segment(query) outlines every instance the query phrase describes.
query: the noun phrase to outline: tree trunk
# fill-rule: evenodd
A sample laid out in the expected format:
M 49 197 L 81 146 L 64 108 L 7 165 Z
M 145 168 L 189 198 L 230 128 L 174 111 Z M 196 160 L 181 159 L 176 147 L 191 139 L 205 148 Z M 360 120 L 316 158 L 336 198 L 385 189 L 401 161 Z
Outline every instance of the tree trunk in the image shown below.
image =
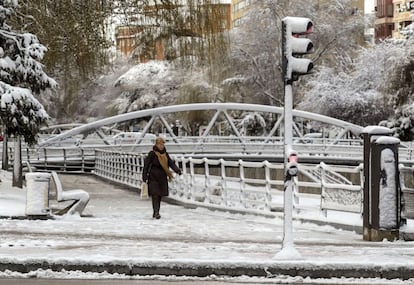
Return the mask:
M 7 171 L 8 169 L 8 137 L 6 131 L 4 131 L 3 138 L 2 155 L 2 169 Z
M 21 139 L 18 135 L 15 139 L 14 144 L 14 150 L 13 171 L 13 177 L 12 186 L 22 188 L 23 186 L 22 167 L 21 146 Z

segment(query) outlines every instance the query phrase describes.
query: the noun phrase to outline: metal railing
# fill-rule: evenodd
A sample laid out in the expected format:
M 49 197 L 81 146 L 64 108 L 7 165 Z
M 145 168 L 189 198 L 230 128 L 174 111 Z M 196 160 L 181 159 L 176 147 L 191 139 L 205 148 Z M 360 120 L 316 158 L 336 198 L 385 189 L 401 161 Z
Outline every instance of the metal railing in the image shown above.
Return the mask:
M 199 203 L 229 208 L 250 209 L 265 211 L 269 211 L 282 208 L 283 202 L 283 190 L 284 184 L 283 163 L 272 163 L 266 160 L 255 162 L 239 159 L 235 161 L 223 159 L 196 158 L 172 155 L 183 171 L 183 175 L 174 180 L 170 185 L 172 198 L 192 203 Z M 310 196 L 319 201 L 319 209 L 325 213 L 329 210 L 343 211 L 362 213 L 363 205 L 363 165 L 355 166 L 345 166 L 329 165 L 323 162 L 318 164 L 299 164 L 299 176 L 295 179 L 294 196 L 294 206 L 297 210 L 306 209 L 309 205 L 300 201 Z M 32 160 L 41 161 L 49 169 L 54 166 L 56 171 L 73 171 L 88 172 L 93 171 L 96 175 L 118 183 L 138 188 L 141 184 L 141 178 L 145 154 L 140 153 L 86 148 L 49 148 L 37 153 L 37 157 L 30 156 Z M 414 218 L 414 166 L 405 166 L 400 163 L 401 186 L 403 206 L 401 215 L 405 218 Z M 63 159 L 63 163 L 53 164 L 58 158 Z M 92 164 L 87 163 L 93 160 Z
M 170 196 L 175 199 L 191 203 L 198 203 L 229 208 L 236 208 L 242 210 L 249 210 L 270 211 L 276 208 L 280 208 L 283 203 L 283 189 L 284 183 L 283 164 L 265 161 L 259 162 L 217 160 L 208 158 L 196 159 L 186 157 L 174 156 L 175 160 L 183 171 L 183 175 L 174 179 L 170 186 Z M 343 172 L 360 176 L 361 167 L 342 167 L 322 165 L 300 165 L 300 175 L 296 182 L 296 187 L 309 189 L 319 201 L 320 210 L 337 210 L 361 213 L 362 207 L 362 181 L 358 179 L 358 183 L 353 183 L 341 174 Z M 126 185 L 134 187 L 140 187 L 144 158 L 143 154 L 116 152 L 104 150 L 96 150 L 95 168 L 94 173 L 98 176 Z M 302 206 L 300 202 L 302 194 L 296 191 L 297 199 L 294 205 L 296 209 L 307 209 L 306 203 Z M 349 198 L 349 192 L 356 194 L 361 199 Z
M 101 150 L 95 150 L 95 163 L 94 174 L 109 180 L 129 186 L 134 187 L 140 187 L 142 181 L 141 177 L 144 164 L 144 156 L 141 154 L 120 152 L 116 152 Z
M 188 157 L 198 158 L 202 157 L 227 159 L 231 156 L 242 158 L 247 161 L 250 155 L 257 161 L 278 158 L 283 161 L 283 141 L 276 136 L 264 143 L 263 138 L 247 137 L 243 143 L 233 143 L 238 138 L 212 136 L 204 138 L 203 142 L 195 143 L 196 137 L 188 137 L 177 143 L 166 144 L 170 154 L 182 154 Z M 40 166 L 44 169 L 63 171 L 89 172 L 93 169 L 95 149 L 107 149 L 115 151 L 146 153 L 152 148 L 152 144 L 115 145 L 93 144 L 86 144 L 76 145 L 72 144 L 64 144 L 60 146 L 36 148 L 23 145 L 22 150 L 22 159 L 36 166 Z M 330 164 L 357 165 L 363 161 L 363 150 L 360 140 L 339 140 L 333 145 L 332 140 L 327 138 L 307 138 L 307 140 L 299 139 L 292 145 L 299 154 L 302 162 L 324 161 Z M 412 142 L 404 142 L 399 149 L 399 161 L 407 165 L 414 164 L 414 146 Z M 12 165 L 14 157 L 12 141 L 8 144 L 9 165 Z
M 408 219 L 414 219 L 414 166 L 405 166 L 400 164 L 399 168 L 400 172 L 400 177 L 402 206 L 401 217 Z
M 363 164 L 361 164 L 357 167 L 351 168 L 337 166 L 333 167 L 322 163 L 318 166 L 321 170 L 321 209 L 325 211 L 328 210 L 338 210 L 358 213 L 362 213 L 363 207 Z M 359 176 L 359 184 L 354 184 L 348 179 L 337 173 L 343 173 L 353 174 L 354 177 Z

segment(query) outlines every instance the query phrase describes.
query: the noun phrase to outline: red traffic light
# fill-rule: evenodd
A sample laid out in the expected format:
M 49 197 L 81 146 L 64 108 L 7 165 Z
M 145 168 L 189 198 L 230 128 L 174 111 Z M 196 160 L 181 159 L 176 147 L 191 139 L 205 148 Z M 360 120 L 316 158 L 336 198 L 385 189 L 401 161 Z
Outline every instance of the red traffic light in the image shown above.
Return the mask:
M 298 157 L 296 153 L 291 153 L 288 158 L 288 162 L 290 163 L 291 162 L 298 162 Z

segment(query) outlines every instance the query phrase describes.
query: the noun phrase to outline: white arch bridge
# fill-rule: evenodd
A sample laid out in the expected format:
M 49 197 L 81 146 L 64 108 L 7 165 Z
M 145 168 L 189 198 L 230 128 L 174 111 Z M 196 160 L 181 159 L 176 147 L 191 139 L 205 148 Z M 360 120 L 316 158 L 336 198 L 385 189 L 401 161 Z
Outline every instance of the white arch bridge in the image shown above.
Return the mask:
M 245 208 L 251 199 L 255 205 L 260 199 L 264 208 L 268 209 L 272 208 L 270 196 L 281 191 L 284 182 L 283 177 L 283 126 L 284 108 L 251 104 L 225 103 L 204 103 L 170 106 L 138 111 L 103 119 L 92 123 L 76 126 L 59 134 L 47 137 L 35 149 L 28 152 L 27 160 L 41 170 L 74 171 L 87 172 L 93 170 L 95 174 L 117 182 L 139 188 L 144 155 L 152 148 L 153 140 L 147 140 L 148 134 L 162 134 L 166 137 L 168 151 L 173 155 L 184 171 L 184 177 L 172 184 L 174 196 L 192 200 L 228 206 L 239 200 Z M 360 213 L 362 200 L 362 162 L 363 152 L 361 136 L 363 127 L 336 119 L 317 114 L 297 110 L 293 110 L 294 148 L 299 153 L 300 175 L 296 184 L 319 194 L 321 198 L 321 208 L 350 211 Z M 131 143 L 114 143 L 112 135 L 119 132 L 117 125 L 129 122 L 143 121 L 142 129 Z M 406 162 L 411 165 L 414 160 L 411 145 L 400 148 L 400 162 Z M 202 117 L 202 132 L 198 135 L 192 136 L 189 129 L 193 119 Z M 414 170 L 411 166 L 402 167 L 409 177 Z M 188 123 L 178 126 L 179 131 L 174 130 L 177 120 Z M 251 189 L 251 185 L 262 185 L 259 190 Z M 403 186 L 407 189 L 411 194 L 412 188 Z M 414 217 L 414 213 L 404 215 Z M 57 130 L 57 126 L 50 128 Z
M 147 153 L 153 143 L 153 134 L 166 136 L 168 152 L 177 154 L 195 157 L 226 158 L 234 156 L 252 161 L 263 160 L 280 161 L 283 157 L 283 146 L 284 142 L 283 133 L 284 109 L 279 107 L 252 104 L 230 103 L 200 103 L 169 106 L 137 111 L 106 118 L 91 123 L 80 125 L 63 125 L 67 130 L 56 135 L 56 130 L 62 131 L 62 126 L 52 126 L 44 130 L 54 135 L 43 135 L 43 139 L 32 153 L 30 157 L 53 157 L 55 152 L 65 151 L 64 155 L 81 150 L 85 154 L 90 153 L 97 149 L 113 149 L 119 151 L 132 151 L 138 153 Z M 361 135 L 363 127 L 337 119 L 305 111 L 293 110 L 293 147 L 298 153 L 302 162 L 324 161 L 328 163 L 356 165 L 362 162 L 363 152 Z M 123 124 L 133 124 L 139 122 L 141 130 L 135 133 L 133 140 L 123 141 L 116 141 L 113 136 L 121 131 L 117 128 Z M 400 161 L 410 162 L 414 160 L 412 143 L 403 145 L 400 149 Z M 178 132 L 173 128 L 177 126 L 179 120 Z M 195 124 L 195 120 L 200 123 Z
M 180 153 L 232 153 L 237 152 L 245 154 L 266 154 L 278 155 L 283 141 L 283 126 L 284 112 L 282 107 L 277 107 L 251 104 L 229 103 L 201 103 L 170 106 L 132 112 L 103 119 L 88 124 L 80 125 L 54 136 L 50 136 L 39 144 L 39 148 L 46 148 L 76 144 L 85 147 L 89 145 L 104 147 L 104 146 L 113 147 L 114 143 L 108 135 L 109 131 L 120 132 L 115 128 L 120 124 L 136 121 L 145 122 L 141 130 L 132 144 L 122 144 L 122 150 L 148 151 L 148 145 L 153 143 L 145 139 L 149 133 L 162 133 L 167 139 L 169 152 Z M 362 131 L 362 127 L 351 123 L 321 115 L 303 111 L 293 110 L 294 125 L 293 123 L 295 142 L 300 146 L 298 151 L 309 149 L 309 142 L 313 145 L 312 152 L 327 151 L 340 145 L 355 146 L 359 149 L 361 145 L 359 136 Z M 195 117 L 202 119 L 197 127 L 194 121 Z M 179 120 L 178 132 L 173 130 Z M 189 135 L 199 132 L 198 136 Z M 350 152 L 347 148 L 347 157 Z M 194 130 L 195 126 L 200 129 Z

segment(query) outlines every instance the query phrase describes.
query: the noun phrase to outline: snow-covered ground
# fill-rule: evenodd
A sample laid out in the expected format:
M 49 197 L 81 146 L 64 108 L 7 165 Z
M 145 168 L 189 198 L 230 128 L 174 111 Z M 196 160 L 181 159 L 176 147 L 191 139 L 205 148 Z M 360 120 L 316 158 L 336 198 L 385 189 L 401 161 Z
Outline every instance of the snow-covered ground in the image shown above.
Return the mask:
M 223 265 L 267 265 L 296 263 L 308 266 L 324 267 L 328 270 L 343 266 L 356 266 L 362 270 L 376 266 L 380 268 L 390 268 L 401 267 L 414 270 L 414 242 L 402 241 L 367 242 L 362 240 L 362 236 L 354 232 L 337 229 L 329 225 L 320 226 L 310 223 L 294 221 L 293 225 L 295 246 L 303 259 L 292 261 L 280 261 L 274 257 L 280 251 L 283 234 L 283 216 L 275 212 L 273 217 L 245 214 L 238 214 L 221 211 L 213 211 L 203 208 L 190 209 L 180 206 L 163 203 L 161 210 L 162 219 L 156 220 L 152 219 L 151 201 L 147 200 L 141 201 L 136 192 L 108 183 L 93 176 L 67 175 L 60 174 L 64 187 L 82 188 L 90 192 L 91 200 L 85 210 L 85 217 L 56 217 L 48 220 L 0 219 L 0 262 L 16 262 L 23 263 L 37 261 L 84 264 L 102 262 L 115 263 L 178 264 L 190 267 L 199 264 L 207 264 L 219 267 Z M 193 279 L 195 277 L 126 275 L 121 274 L 69 272 L 38 269 L 24 274 L 7 270 L 0 273 L 0 278 L 12 277 L 67 278 L 82 278 L 97 279 L 106 278 L 184 280 Z M 26 196 L 26 189 L 11 188 L 10 174 L 2 171 L 0 187 L 0 216 L 21 216 L 25 214 Z M 212 276 L 197 278 L 204 280 L 223 280 L 244 282 L 265 283 L 273 282 L 317 284 L 327 280 L 273 275 L 269 272 L 268 277 L 234 277 Z M 364 279 L 338 278 L 328 280 L 332 284 L 414 284 L 414 275 L 413 279 L 405 280 L 400 279 L 388 280 L 378 278 Z M 348 214 L 341 213 L 344 221 L 349 218 Z M 51 201 L 51 206 L 55 207 L 56 203 Z

